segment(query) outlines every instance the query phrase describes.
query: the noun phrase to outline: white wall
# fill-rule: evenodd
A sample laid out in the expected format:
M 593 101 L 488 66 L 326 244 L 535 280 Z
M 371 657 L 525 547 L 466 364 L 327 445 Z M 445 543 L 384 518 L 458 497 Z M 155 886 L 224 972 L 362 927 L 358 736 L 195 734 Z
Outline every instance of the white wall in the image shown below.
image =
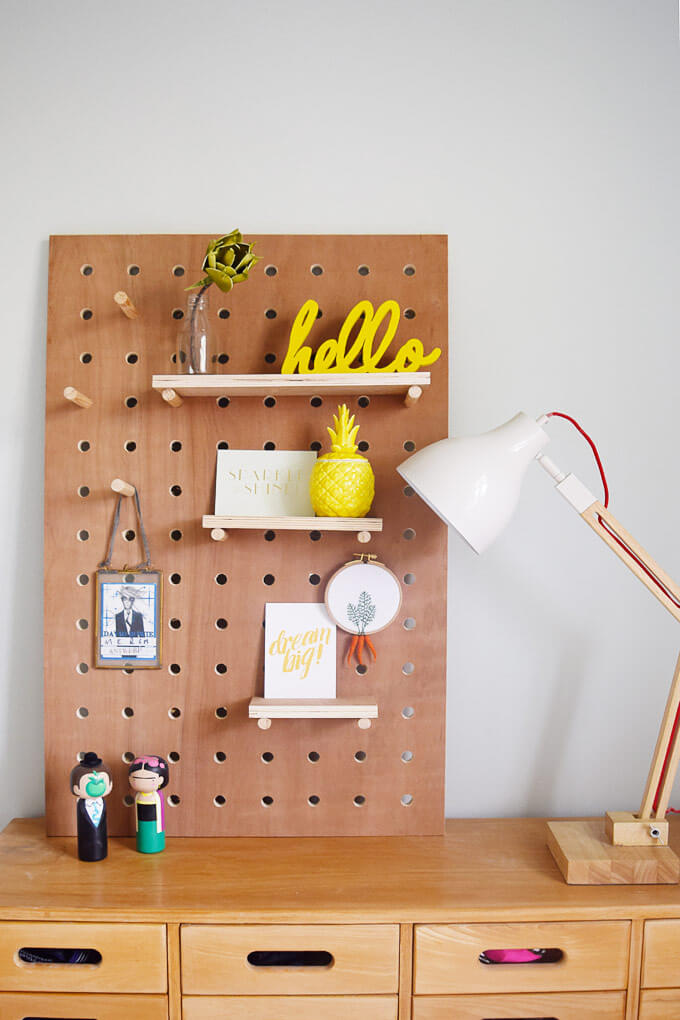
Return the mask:
M 677 429 L 680 196 L 680 64 L 676 0 L 375 0 L 193 3 L 177 1 L 2 0 L 2 229 L 0 236 L 0 282 L 3 294 L 1 438 L 6 489 L 0 512 L 2 593 L 0 675 L 0 820 L 42 811 L 41 577 L 43 390 L 48 238 L 49 233 L 218 232 L 237 224 L 246 232 L 446 232 L 450 238 L 453 345 L 453 426 L 457 434 L 486 430 L 521 409 L 533 414 L 556 408 L 573 412 L 597 438 L 610 475 L 613 511 L 675 578 L 680 578 Z M 537 469 L 511 528 L 482 559 L 451 535 L 447 811 L 448 815 L 574 814 L 637 806 L 680 638 L 676 624 L 560 499 Z M 599 491 L 589 450 L 564 424 L 553 424 L 550 455 Z

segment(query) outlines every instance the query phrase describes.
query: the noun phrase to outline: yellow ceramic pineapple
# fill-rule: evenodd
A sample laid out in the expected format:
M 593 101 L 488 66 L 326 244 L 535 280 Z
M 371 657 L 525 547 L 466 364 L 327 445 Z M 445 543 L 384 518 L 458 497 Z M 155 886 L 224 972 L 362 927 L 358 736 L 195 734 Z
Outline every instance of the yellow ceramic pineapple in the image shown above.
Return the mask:
M 367 459 L 358 453 L 355 441 L 359 426 L 354 426 L 354 416 L 350 417 L 347 406 L 343 404 L 334 418 L 335 429 L 328 427 L 332 445 L 331 451 L 317 459 L 310 480 L 310 495 L 313 508 L 318 516 L 364 517 L 370 509 L 374 496 L 375 487 L 373 470 Z

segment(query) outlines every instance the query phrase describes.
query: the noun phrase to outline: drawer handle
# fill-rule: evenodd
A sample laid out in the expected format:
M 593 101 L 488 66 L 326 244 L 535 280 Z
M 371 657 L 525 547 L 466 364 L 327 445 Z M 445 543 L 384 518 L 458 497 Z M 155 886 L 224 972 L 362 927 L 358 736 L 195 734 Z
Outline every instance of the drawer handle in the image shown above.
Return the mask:
M 516 965 L 521 964 L 537 964 L 556 963 L 562 960 L 564 956 L 563 951 L 558 948 L 539 948 L 537 949 L 489 949 L 482 952 L 478 958 L 480 963 L 493 965 L 504 964 Z
M 50 965 L 99 965 L 102 960 L 101 953 L 94 949 L 66 948 L 57 948 L 49 947 L 45 948 L 23 947 L 18 950 L 18 959 L 23 963 L 29 964 Z
M 329 969 L 334 963 L 333 955 L 326 951 L 312 950 L 307 951 L 299 950 L 269 950 L 249 952 L 247 960 L 251 966 L 260 968 L 279 967 L 286 967 L 307 968 L 312 967 Z

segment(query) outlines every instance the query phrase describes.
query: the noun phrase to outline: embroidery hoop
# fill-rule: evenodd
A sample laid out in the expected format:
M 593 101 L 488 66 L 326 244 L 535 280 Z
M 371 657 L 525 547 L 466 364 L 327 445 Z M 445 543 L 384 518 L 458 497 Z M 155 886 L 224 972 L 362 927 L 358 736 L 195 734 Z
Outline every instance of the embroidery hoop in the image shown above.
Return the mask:
M 353 635 L 354 639 L 347 657 L 347 663 L 358 644 L 358 660 L 362 666 L 361 654 L 364 638 L 375 660 L 377 656 L 369 636 L 379 632 L 395 621 L 402 604 L 402 587 L 396 575 L 383 563 L 370 554 L 355 553 L 355 559 L 342 565 L 331 577 L 325 589 L 324 600 L 329 617 L 339 628 Z M 356 612 L 359 598 L 366 593 L 376 609 L 371 619 L 358 622 Z M 348 614 L 350 600 L 355 613 L 353 617 Z

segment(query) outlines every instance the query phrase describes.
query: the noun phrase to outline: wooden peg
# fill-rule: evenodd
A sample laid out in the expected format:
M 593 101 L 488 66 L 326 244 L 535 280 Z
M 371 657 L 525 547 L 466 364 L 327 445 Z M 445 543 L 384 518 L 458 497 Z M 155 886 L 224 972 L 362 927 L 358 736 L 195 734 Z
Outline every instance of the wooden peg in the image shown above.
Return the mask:
M 360 543 L 364 544 L 370 542 L 371 538 L 371 533 L 367 531 L 360 531 L 357 535 L 357 539 Z
M 228 533 L 225 529 L 219 528 L 215 528 L 211 530 L 211 537 L 214 541 L 221 542 L 228 538 Z
M 183 400 L 173 388 L 162 389 L 161 394 L 163 399 L 172 406 L 177 407 L 181 406 L 183 404 Z
M 135 487 L 121 479 L 115 478 L 111 483 L 112 490 L 122 495 L 132 497 L 135 493 Z
M 257 724 L 260 729 L 265 730 L 270 729 L 272 720 L 266 717 L 261 717 L 257 719 Z
M 409 388 L 404 399 L 404 403 L 406 407 L 410 407 L 416 404 L 420 399 L 423 392 L 422 387 L 415 385 L 409 386 Z
M 128 296 L 125 291 L 119 291 L 114 294 L 114 300 L 126 317 L 130 319 L 136 319 L 139 313 L 136 308 Z
M 371 727 L 371 718 L 360 718 L 357 722 L 358 727 L 363 730 L 367 729 Z
M 68 400 L 83 408 L 88 408 L 92 406 L 93 400 L 82 393 L 72 386 L 66 386 L 63 392 L 64 397 Z

